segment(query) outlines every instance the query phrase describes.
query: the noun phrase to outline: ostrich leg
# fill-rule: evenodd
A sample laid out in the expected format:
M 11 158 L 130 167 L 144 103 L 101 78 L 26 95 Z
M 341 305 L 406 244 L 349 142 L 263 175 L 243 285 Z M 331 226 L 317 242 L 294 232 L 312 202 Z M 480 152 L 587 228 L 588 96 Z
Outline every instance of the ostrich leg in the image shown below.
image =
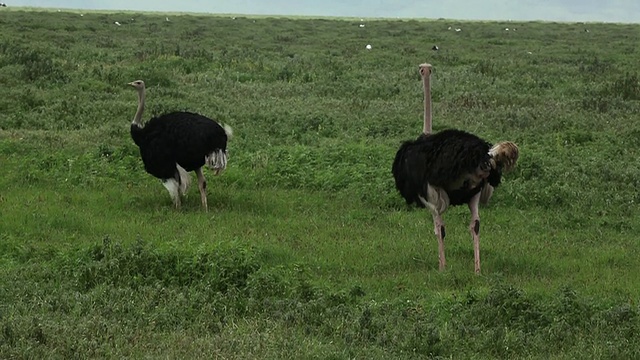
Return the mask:
M 442 218 L 442 215 L 446 210 L 449 204 L 449 200 L 448 196 L 444 190 L 440 188 L 432 186 L 427 183 L 426 185 L 427 199 L 421 196 L 419 196 L 420 201 L 429 209 L 433 217 L 434 225 L 434 232 L 438 239 L 439 259 L 439 270 L 444 270 L 446 266 L 444 243 L 444 239 L 446 235 L 445 230 L 444 222 Z
M 438 239 L 439 261 L 439 270 L 444 270 L 446 265 L 444 246 L 445 231 L 444 222 L 441 215 L 433 212 L 434 227 L 434 231 Z
M 468 204 L 471 214 L 471 221 L 469 227 L 473 240 L 474 252 L 474 263 L 476 275 L 480 273 L 480 245 L 479 232 L 480 228 L 479 205 L 481 194 L 482 193 L 478 193 L 472 198 Z
M 208 211 L 207 197 L 206 192 L 206 181 L 202 172 L 202 168 L 199 168 L 195 170 L 195 171 L 197 175 L 199 191 L 200 191 L 202 205 L 205 211 Z

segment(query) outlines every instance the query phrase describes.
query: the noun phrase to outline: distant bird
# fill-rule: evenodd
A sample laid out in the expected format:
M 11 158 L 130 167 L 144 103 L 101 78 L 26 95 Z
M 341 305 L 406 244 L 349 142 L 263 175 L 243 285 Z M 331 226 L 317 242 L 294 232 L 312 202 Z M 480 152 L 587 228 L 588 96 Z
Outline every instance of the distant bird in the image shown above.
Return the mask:
M 166 17 L 166 22 L 169 22 L 170 21 L 168 17 Z
M 431 49 L 434 51 L 438 51 L 439 49 L 440 48 L 436 45 L 434 45 Z
M 423 133 L 416 140 L 404 142 L 396 153 L 392 168 L 396 187 L 409 205 L 414 203 L 421 207 L 427 207 L 432 214 L 434 222 L 434 231 L 438 239 L 439 251 L 439 269 L 443 270 L 446 264 L 444 250 L 445 228 L 442 215 L 449 206 L 467 204 L 471 213 L 470 231 L 474 242 L 474 258 L 475 272 L 480 273 L 479 231 L 480 227 L 479 202 L 486 203 L 493 193 L 493 189 L 499 185 L 503 172 L 511 171 L 515 167 L 519 152 L 516 143 L 505 141 L 493 146 L 475 135 L 459 130 L 451 129 L 432 134 L 431 100 L 430 79 L 432 68 L 430 64 L 421 64 L 419 68 L 423 79 L 424 91 L 424 118 Z
M 6 7 L 7 6 L 6 3 L 0 3 L 0 7 Z
M 365 24 L 360 24 L 359 26 L 360 28 L 364 28 L 365 26 Z
M 145 125 L 141 121 L 145 105 L 145 85 L 142 79 L 128 83 L 138 91 L 138 108 L 131 125 L 131 136 L 139 149 L 145 169 L 148 173 L 162 180 L 164 186 L 168 190 L 176 208 L 180 208 L 181 203 L 180 196 L 185 194 L 190 182 L 188 171 L 195 171 L 197 176 L 202 206 L 207 211 L 206 181 L 202 172 L 202 167 L 206 165 L 214 170 L 216 176 L 225 169 L 227 164 L 227 141 L 232 135 L 232 129 L 226 125 L 222 126 L 213 120 L 199 114 L 188 112 L 172 112 L 150 119 Z
M 114 24 L 118 26 L 122 26 L 121 25 L 118 21 L 115 21 Z
M 369 44 L 367 44 L 366 47 L 367 50 L 371 50 L 372 48 L 373 47 Z

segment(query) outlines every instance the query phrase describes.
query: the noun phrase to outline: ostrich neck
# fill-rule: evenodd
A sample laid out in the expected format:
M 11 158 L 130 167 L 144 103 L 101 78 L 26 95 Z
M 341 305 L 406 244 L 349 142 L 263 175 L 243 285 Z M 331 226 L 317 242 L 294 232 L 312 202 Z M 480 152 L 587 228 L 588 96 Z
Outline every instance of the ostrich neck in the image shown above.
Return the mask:
M 427 135 L 431 134 L 432 130 L 431 93 L 430 80 L 430 75 L 423 75 L 424 97 L 424 117 L 423 134 Z
M 132 122 L 132 124 L 139 126 L 137 127 L 141 127 L 143 126 L 142 121 L 141 121 L 144 110 L 145 104 L 145 90 L 143 89 L 138 92 L 138 96 L 139 100 L 138 103 L 137 111 Z

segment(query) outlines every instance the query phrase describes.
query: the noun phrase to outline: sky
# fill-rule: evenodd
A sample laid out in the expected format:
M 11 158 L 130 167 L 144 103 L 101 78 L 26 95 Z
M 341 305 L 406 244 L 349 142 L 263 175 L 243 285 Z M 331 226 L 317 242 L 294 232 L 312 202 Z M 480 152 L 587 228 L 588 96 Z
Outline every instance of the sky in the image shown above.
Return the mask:
M 434 19 L 441 18 L 467 20 L 533 20 L 575 22 L 607 22 L 640 23 L 640 0 L 175 0 L 169 1 L 147 0 L 0 0 L 10 6 L 21 6 L 55 8 L 150 11 L 169 12 L 189 12 L 231 14 L 272 15 L 339 16 L 345 17 L 428 18 Z

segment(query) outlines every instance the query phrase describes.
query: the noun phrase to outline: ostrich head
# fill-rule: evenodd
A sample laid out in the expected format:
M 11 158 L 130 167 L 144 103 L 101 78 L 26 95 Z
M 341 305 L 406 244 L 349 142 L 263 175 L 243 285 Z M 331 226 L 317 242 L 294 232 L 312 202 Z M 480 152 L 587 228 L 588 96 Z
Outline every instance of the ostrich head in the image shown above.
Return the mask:
M 431 75 L 432 71 L 432 65 L 427 63 L 424 63 L 419 65 L 419 71 L 422 77 L 427 77 Z
M 144 81 L 140 80 L 138 80 L 128 83 L 130 85 L 137 89 L 139 91 L 141 91 L 145 89 L 145 85 Z

